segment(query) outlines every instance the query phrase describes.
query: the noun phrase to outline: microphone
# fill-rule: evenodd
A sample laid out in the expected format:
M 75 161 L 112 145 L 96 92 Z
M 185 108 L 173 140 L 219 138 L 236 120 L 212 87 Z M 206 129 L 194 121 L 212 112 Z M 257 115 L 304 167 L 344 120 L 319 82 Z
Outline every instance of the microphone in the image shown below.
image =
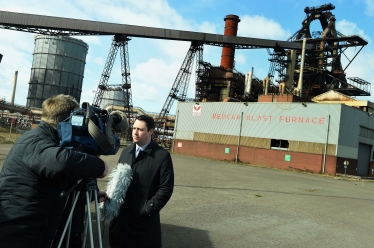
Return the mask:
M 113 126 L 112 126 L 114 131 L 118 133 L 120 133 L 126 131 L 129 126 L 127 119 L 124 113 L 120 111 L 112 111 L 110 114 L 110 115 L 113 119 Z
M 126 164 L 118 163 L 116 167 L 109 176 L 110 179 L 107 185 L 107 198 L 104 202 L 100 203 L 100 209 L 103 217 L 107 223 L 110 223 L 114 218 L 118 216 L 120 208 L 124 201 L 126 194 L 127 190 L 131 183 L 133 173 L 130 165 Z

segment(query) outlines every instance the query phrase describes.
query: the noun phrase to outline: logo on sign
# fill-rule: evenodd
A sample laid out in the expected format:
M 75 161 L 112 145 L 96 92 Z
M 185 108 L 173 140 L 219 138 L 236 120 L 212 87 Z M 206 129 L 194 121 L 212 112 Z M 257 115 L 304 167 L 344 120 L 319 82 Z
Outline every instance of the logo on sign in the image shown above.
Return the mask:
M 195 116 L 201 116 L 201 106 L 199 105 L 194 105 L 193 107 L 193 111 L 192 115 Z

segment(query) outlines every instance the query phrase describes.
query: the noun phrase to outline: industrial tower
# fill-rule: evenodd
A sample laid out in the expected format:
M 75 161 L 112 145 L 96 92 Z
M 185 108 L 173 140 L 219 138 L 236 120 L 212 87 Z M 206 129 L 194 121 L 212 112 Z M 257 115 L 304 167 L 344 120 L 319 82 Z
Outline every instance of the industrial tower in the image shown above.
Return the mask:
M 274 83 L 278 82 L 280 94 L 293 94 L 308 99 L 332 89 L 350 96 L 366 96 L 370 95 L 370 83 L 357 77 L 347 78 L 345 72 L 347 68 L 358 54 L 368 42 L 356 35 L 346 36 L 335 29 L 335 23 L 336 19 L 331 11 L 336 7 L 330 3 L 315 7 L 306 7 L 304 10 L 306 16 L 302 22 L 302 28 L 287 40 L 290 41 L 304 41 L 308 44 L 313 44 L 316 49 L 306 50 L 304 56 L 300 50 L 275 49 L 270 53 L 271 57 L 270 59 L 271 63 L 269 70 L 269 77 L 275 93 L 279 90 Z M 360 47 L 351 60 L 344 52 L 351 47 Z M 315 31 L 311 32 L 310 25 L 314 21 L 319 21 L 321 25 L 322 31 Z M 341 62 L 343 55 L 350 61 L 344 69 Z
M 131 85 L 130 72 L 128 50 L 128 42 L 130 39 L 125 35 L 115 35 L 113 39 L 107 60 L 102 74 L 99 83 L 93 102 L 93 105 L 103 108 L 109 107 L 107 106 L 102 106 L 102 100 L 105 92 L 117 92 L 120 99 L 111 99 L 114 101 L 118 100 L 123 101 L 123 111 L 125 112 L 127 119 L 129 123 L 129 128 L 124 136 L 128 140 L 132 140 L 131 132 L 133 120 L 133 109 L 132 100 Z M 120 50 L 121 64 L 122 84 L 108 84 L 108 82 L 112 69 L 118 50 Z M 106 101 L 106 105 L 109 103 Z
M 193 66 L 193 62 L 196 55 L 196 68 L 200 67 L 203 61 L 203 43 L 199 42 L 191 42 L 190 47 L 184 60 L 166 100 L 160 113 L 156 119 L 156 123 L 155 138 L 157 139 L 158 143 L 165 147 L 169 147 L 171 145 L 170 138 L 172 135 L 172 130 L 174 129 L 174 125 L 173 120 L 170 119 L 169 113 L 174 101 L 177 100 L 177 101 L 196 100 L 194 99 L 187 99 L 187 93 Z M 196 73 L 196 78 L 198 78 L 198 73 Z

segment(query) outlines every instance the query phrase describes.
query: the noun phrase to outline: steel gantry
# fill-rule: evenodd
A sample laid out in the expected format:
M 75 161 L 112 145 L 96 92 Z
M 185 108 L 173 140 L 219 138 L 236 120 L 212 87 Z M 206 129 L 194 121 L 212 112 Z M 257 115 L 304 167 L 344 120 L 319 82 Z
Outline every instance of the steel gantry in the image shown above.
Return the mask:
M 184 60 L 166 100 L 160 113 L 156 119 L 156 127 L 155 138 L 159 141 L 157 142 L 167 148 L 170 144 L 169 140 L 170 141 L 169 137 L 173 128 L 173 121 L 168 119 L 168 115 L 173 104 L 174 100 L 180 101 L 184 101 L 189 100 L 186 98 L 191 74 L 192 74 L 193 62 L 196 56 L 196 69 L 197 71 L 200 63 L 201 65 L 203 54 L 203 43 L 199 42 L 191 42 L 190 47 Z M 196 76 L 198 74 L 196 71 Z
M 93 101 L 93 105 L 105 108 L 106 107 L 102 102 L 104 92 L 111 92 L 118 91 L 122 93 L 116 94 L 120 100 L 124 99 L 123 100 L 123 105 L 126 116 L 129 123 L 129 128 L 125 135 L 127 140 L 131 140 L 131 126 L 133 118 L 133 109 L 131 87 L 130 71 L 128 51 L 128 42 L 130 39 L 125 35 L 115 35 L 112 42 L 108 57 L 106 61 L 104 69 L 99 82 L 98 88 L 96 91 L 95 96 Z M 118 50 L 120 50 L 122 83 L 123 84 L 108 84 L 108 82 L 113 66 Z M 104 104 L 107 105 L 108 104 L 115 104 L 108 102 Z

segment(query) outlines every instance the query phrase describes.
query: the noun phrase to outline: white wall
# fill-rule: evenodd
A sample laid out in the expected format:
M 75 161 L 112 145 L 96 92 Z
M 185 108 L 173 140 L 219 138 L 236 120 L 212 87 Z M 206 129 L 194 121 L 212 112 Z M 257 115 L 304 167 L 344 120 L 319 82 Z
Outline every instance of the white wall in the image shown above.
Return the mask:
M 196 105 L 192 102 L 178 102 L 175 135 L 174 139 L 179 139 L 192 140 L 194 132 L 210 133 L 214 134 L 233 135 L 238 136 L 242 119 L 242 136 L 276 139 L 280 139 L 320 143 L 325 143 L 328 125 L 329 114 L 330 120 L 329 144 L 338 144 L 338 137 L 339 133 L 341 105 L 333 104 L 306 103 L 306 107 L 301 103 L 248 103 L 248 107 L 243 103 L 231 103 L 216 102 L 200 103 Z

